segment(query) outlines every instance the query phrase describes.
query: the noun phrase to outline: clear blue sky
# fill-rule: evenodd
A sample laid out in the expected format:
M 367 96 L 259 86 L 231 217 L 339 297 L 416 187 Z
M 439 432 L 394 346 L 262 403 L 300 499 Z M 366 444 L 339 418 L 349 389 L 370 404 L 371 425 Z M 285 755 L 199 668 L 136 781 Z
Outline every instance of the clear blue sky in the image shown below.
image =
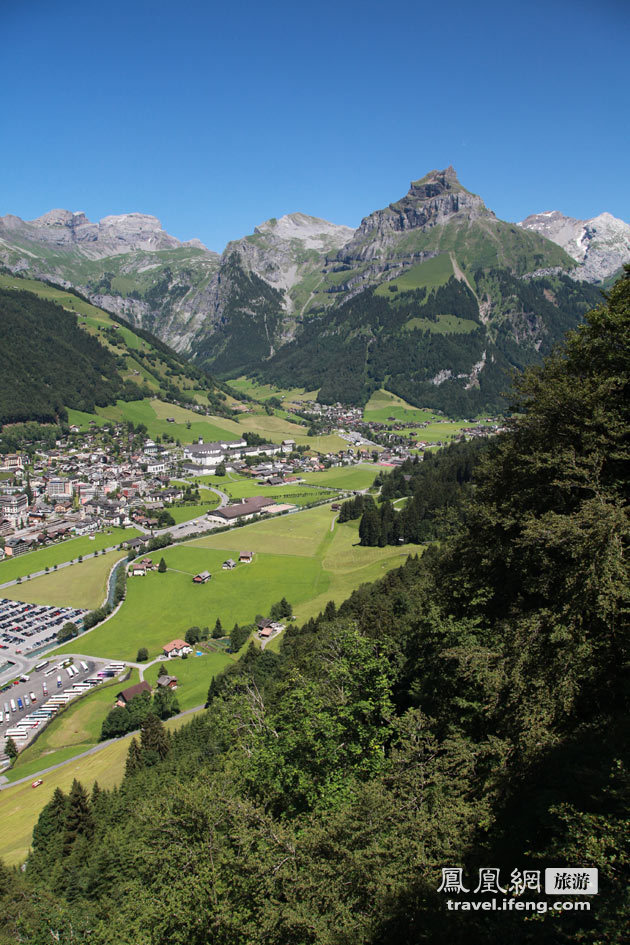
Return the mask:
M 478 193 L 502 219 L 518 220 L 533 212 L 555 209 L 584 219 L 606 210 L 630 222 L 630 171 L 628 52 L 630 45 L 630 4 L 625 0 L 492 0 L 437 2 L 326 0 L 307 4 L 292 0 L 214 2 L 210 0 L 112 0 L 104 5 L 78 0 L 13 0 L 2 5 L 1 214 L 12 212 L 28 220 L 54 207 L 85 211 L 90 219 L 133 210 L 158 215 L 167 230 L 181 239 L 199 238 L 216 251 L 270 217 L 298 210 L 355 227 L 366 214 L 403 196 L 410 182 L 432 169 L 454 164 L 463 185 Z

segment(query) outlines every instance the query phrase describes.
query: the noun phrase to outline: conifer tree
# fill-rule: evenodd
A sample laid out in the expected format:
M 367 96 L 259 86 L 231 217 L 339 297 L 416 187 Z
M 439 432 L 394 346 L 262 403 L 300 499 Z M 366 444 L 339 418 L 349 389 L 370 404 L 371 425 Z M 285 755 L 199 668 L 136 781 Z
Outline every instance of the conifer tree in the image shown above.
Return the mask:
M 70 855 L 76 842 L 79 837 L 91 838 L 94 830 L 94 824 L 86 790 L 78 780 L 74 779 L 68 799 L 62 854 L 64 858 Z
M 325 620 L 331 620 L 335 618 L 336 614 L 336 606 L 334 601 L 330 600 L 327 604 L 324 611 L 323 615 Z
M 142 752 L 135 737 L 134 736 L 131 740 L 128 751 L 125 770 L 125 776 L 131 776 L 144 767 Z
M 170 743 L 168 734 L 161 720 L 155 714 L 150 713 L 143 722 L 141 730 L 141 747 L 144 764 L 150 766 L 165 758 L 170 749 Z

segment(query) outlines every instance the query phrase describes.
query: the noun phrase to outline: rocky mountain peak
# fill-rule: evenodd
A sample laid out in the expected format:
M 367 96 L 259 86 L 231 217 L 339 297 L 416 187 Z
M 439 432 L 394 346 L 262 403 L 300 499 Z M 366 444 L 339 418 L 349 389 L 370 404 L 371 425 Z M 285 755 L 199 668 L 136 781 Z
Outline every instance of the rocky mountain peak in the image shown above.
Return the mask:
M 287 241 L 298 240 L 307 248 L 311 248 L 320 251 L 341 246 L 351 238 L 354 232 L 352 228 L 342 225 L 335 224 L 328 221 L 299 212 L 283 215 L 280 219 L 273 218 L 255 227 L 254 234 L 269 236 L 273 239 Z
M 602 282 L 620 269 L 623 264 L 630 261 L 630 225 L 609 213 L 605 212 L 589 220 L 580 220 L 566 216 L 558 211 L 547 211 L 542 213 L 530 215 L 518 225 L 524 228 L 535 231 L 559 245 L 574 259 L 579 263 L 579 267 L 575 272 L 575 277 L 594 283 Z
M 382 210 L 377 211 L 363 219 L 352 240 L 340 252 L 338 257 L 345 262 L 377 259 L 408 232 L 414 230 L 424 232 L 436 226 L 445 224 L 457 216 L 464 222 L 483 216 L 494 219 L 494 214 L 486 208 L 481 198 L 467 191 L 460 183 L 453 166 L 441 170 L 433 170 L 422 178 L 411 182 L 409 191 L 404 197 Z

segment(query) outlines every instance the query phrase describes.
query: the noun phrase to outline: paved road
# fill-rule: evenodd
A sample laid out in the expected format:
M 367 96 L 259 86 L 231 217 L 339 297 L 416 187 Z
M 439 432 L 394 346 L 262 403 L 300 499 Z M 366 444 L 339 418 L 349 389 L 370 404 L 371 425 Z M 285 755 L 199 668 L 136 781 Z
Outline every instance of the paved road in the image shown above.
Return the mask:
M 119 739 L 111 739 L 100 743 L 93 747 L 64 761 L 48 767 L 25 777 L 12 782 L 9 782 L 4 779 L 5 783 L 0 783 L 0 790 L 4 790 L 20 784 L 38 779 L 44 775 L 79 759 L 96 753 Z M 196 712 L 204 708 L 203 704 L 180 713 L 172 718 L 181 718 Z M 138 730 L 135 732 L 127 734 L 137 734 Z

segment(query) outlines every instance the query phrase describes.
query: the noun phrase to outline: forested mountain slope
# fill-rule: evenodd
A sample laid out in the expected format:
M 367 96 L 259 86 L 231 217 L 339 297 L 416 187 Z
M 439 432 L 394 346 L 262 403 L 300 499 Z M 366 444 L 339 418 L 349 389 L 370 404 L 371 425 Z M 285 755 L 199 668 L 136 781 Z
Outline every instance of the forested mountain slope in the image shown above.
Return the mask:
M 40 816 L 25 874 L 1 871 L 3 941 L 208 945 L 316 943 L 320 945 L 511 942 L 517 945 L 619 945 L 627 939 L 629 856 L 628 540 L 630 269 L 598 310 L 541 369 L 528 373 L 520 388 L 522 413 L 483 462 L 455 537 L 372 586 L 365 586 L 340 608 L 289 632 L 280 656 L 254 650 L 211 690 L 209 711 L 169 739 L 156 720 L 145 726 L 140 744 L 130 751 L 127 775 L 120 789 L 87 796 L 77 783 L 67 797 L 58 792 Z M 474 891 L 480 867 L 497 867 L 505 889 L 521 871 L 563 865 L 599 868 L 600 891 L 589 912 L 450 912 L 440 888 L 443 867 L 462 867 L 465 887 Z M 551 901 L 535 892 L 523 898 Z
M 66 420 L 68 407 L 92 413 L 96 405 L 103 406 L 114 403 L 117 399 L 134 400 L 147 396 L 193 402 L 192 392 L 199 388 L 216 413 L 229 413 L 224 404 L 225 397 L 205 372 L 185 362 L 161 341 L 142 329 L 132 329 L 123 321 L 93 306 L 78 294 L 40 282 L 0 273 L 0 356 L 3 366 L 3 383 L 0 389 L 0 425 L 31 420 L 48 423 Z

